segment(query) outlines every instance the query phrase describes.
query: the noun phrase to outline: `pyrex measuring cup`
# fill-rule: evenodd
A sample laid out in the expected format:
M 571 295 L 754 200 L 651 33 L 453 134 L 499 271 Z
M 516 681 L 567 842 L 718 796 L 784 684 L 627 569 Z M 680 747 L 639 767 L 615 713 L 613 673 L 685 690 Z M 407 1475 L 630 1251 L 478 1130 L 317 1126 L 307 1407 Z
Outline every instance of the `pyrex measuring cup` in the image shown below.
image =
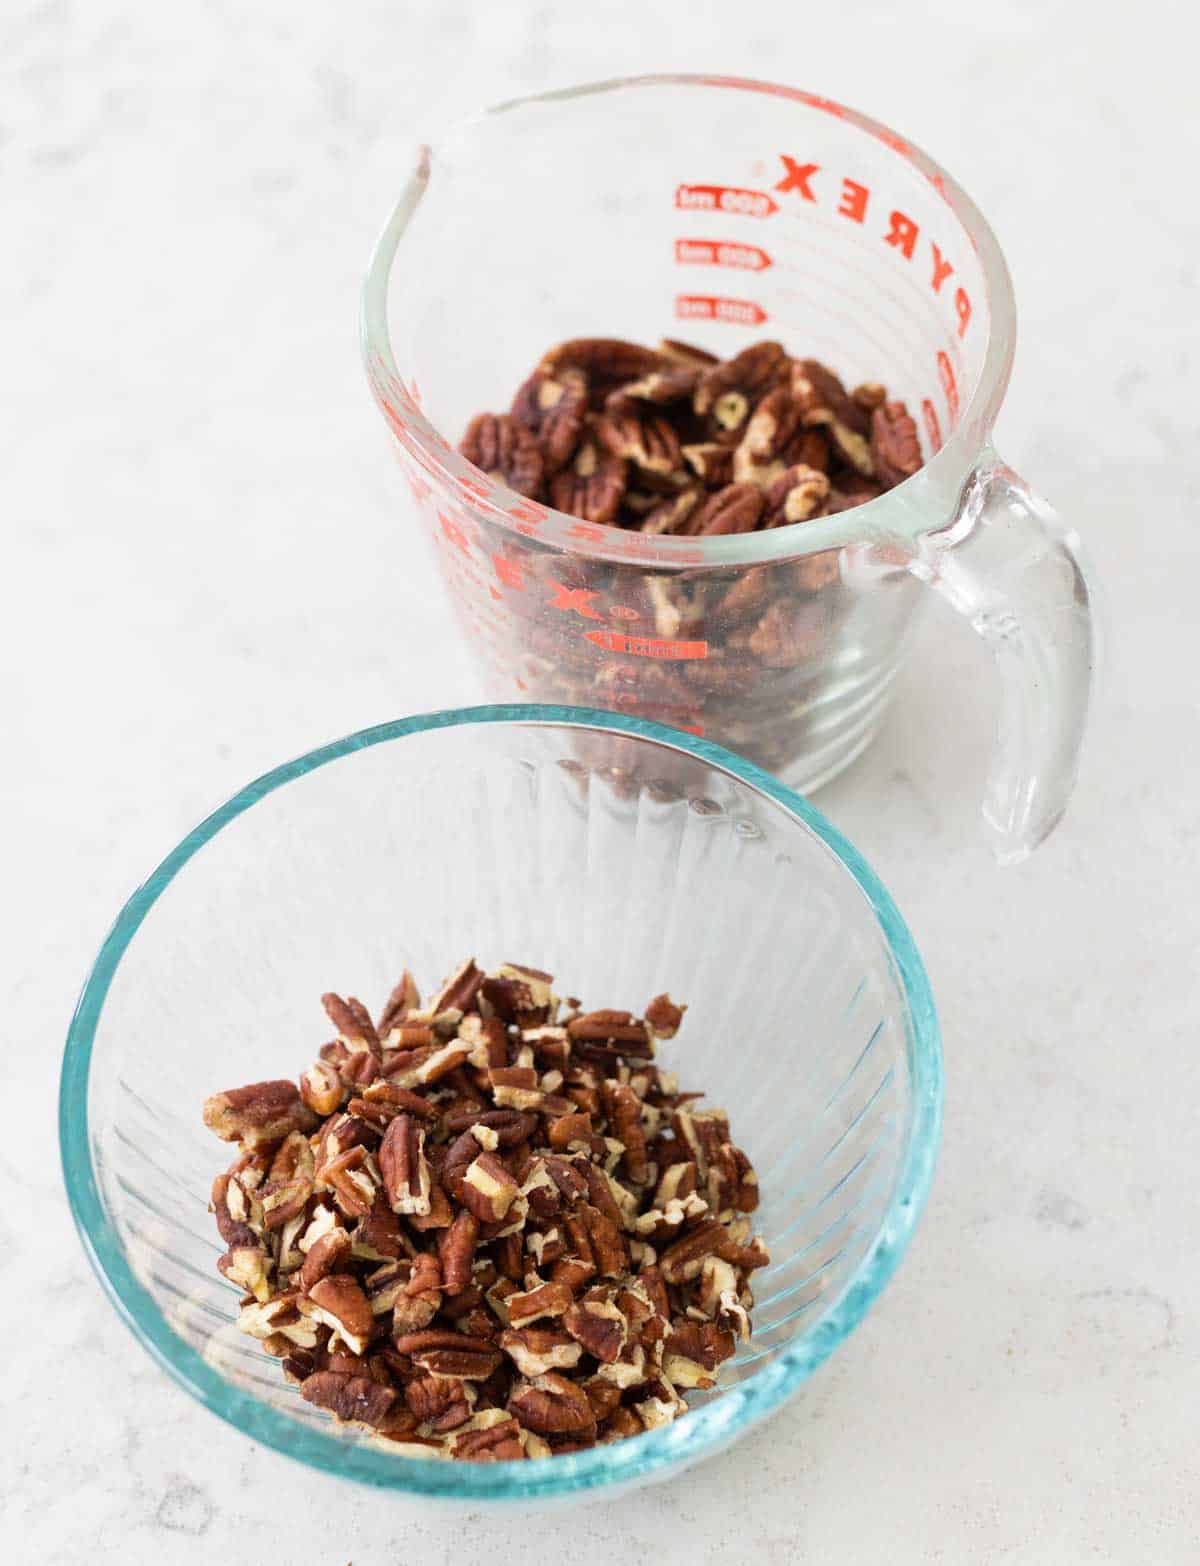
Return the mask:
M 365 287 L 364 334 L 367 367 L 459 615 L 496 695 L 627 710 L 714 738 L 808 790 L 835 775 L 867 745 L 880 723 L 923 581 L 939 590 L 990 644 L 1003 680 L 1002 724 L 984 808 L 1001 859 L 1020 859 L 1055 825 L 1072 787 L 1087 710 L 1093 647 L 1090 595 L 1076 540 L 988 445 L 1011 367 L 1015 323 L 1010 278 L 993 234 L 970 200 L 930 159 L 884 126 L 811 93 L 727 78 L 689 76 L 615 81 L 508 103 L 471 121 L 434 152 L 423 148 L 378 246 Z M 516 387 L 557 340 L 611 335 L 651 344 L 664 335 L 688 338 L 725 358 L 764 337 L 832 366 L 847 384 L 879 380 L 918 417 L 925 466 L 894 490 L 853 510 L 767 531 L 716 537 L 648 536 L 582 521 L 521 497 L 473 466 L 453 448 L 474 412 L 506 409 Z

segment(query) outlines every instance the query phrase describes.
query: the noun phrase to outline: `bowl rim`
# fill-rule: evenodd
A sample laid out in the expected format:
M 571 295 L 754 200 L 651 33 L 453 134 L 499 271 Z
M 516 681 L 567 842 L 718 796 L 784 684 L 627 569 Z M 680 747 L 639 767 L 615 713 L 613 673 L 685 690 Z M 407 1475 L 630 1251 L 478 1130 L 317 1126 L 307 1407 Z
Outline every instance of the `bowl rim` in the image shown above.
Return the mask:
M 943 1090 L 939 1029 L 928 979 L 913 939 L 890 894 L 853 845 L 805 799 L 751 763 L 724 748 L 645 719 L 579 708 L 504 703 L 438 711 L 368 727 L 281 764 L 246 785 L 190 831 L 125 902 L 90 969 L 69 1026 L 60 1079 L 58 1138 L 69 1207 L 86 1254 L 113 1306 L 140 1343 L 173 1380 L 209 1410 L 248 1436 L 313 1468 L 380 1488 L 474 1501 L 539 1499 L 631 1484 L 662 1470 L 693 1461 L 723 1446 L 777 1409 L 859 1324 L 893 1274 L 911 1239 L 930 1187 L 940 1134 Z M 300 1424 L 231 1384 L 176 1332 L 134 1272 L 102 1202 L 92 1155 L 88 1110 L 89 1075 L 95 1034 L 113 976 L 134 935 L 163 891 L 204 844 L 265 796 L 316 769 L 361 750 L 433 730 L 486 724 L 586 728 L 651 740 L 734 776 L 796 817 L 826 844 L 857 883 L 875 913 L 908 1004 L 906 1026 L 912 1063 L 912 1123 L 891 1206 L 840 1298 L 815 1330 L 787 1348 L 750 1379 L 672 1425 L 622 1441 L 541 1462 L 458 1463 L 401 1457 L 370 1441 L 354 1444 Z

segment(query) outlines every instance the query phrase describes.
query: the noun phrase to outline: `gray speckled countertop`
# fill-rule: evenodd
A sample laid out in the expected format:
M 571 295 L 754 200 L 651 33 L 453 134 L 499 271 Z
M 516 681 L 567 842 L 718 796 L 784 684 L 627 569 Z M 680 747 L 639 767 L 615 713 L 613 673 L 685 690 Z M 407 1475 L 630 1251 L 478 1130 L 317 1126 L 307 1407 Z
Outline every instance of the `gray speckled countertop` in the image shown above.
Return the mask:
M 928 614 L 886 731 L 858 768 L 820 798 L 892 886 L 925 953 L 944 1025 L 948 1077 L 946 1138 L 931 1203 L 906 1264 L 870 1321 L 773 1424 L 669 1488 L 540 1520 L 537 1558 L 594 1566 L 614 1560 L 1045 1565 L 1200 1559 L 1195 1429 L 1200 1392 L 1198 1136 L 1200 766 L 1197 224 L 1187 178 L 1199 155 L 1186 6 L 1049 3 L 790 6 L 475 3 L 201 6 L 43 0 L 0 9 L 0 190 L 3 199 L 0 513 L 4 530 L 4 997 L 9 1110 L 0 1150 L 0 1312 L 6 1352 L 0 1387 L 0 1556 L 49 1566 L 266 1560 L 327 1566 L 517 1558 L 530 1536 L 525 1516 L 456 1516 L 319 1480 L 218 1423 L 165 1381 L 105 1303 L 75 1240 L 62 1195 L 52 1127 L 58 1057 L 74 993 L 113 913 L 141 874 L 206 810 L 271 763 L 366 723 L 476 694 L 426 557 L 397 526 L 383 435 L 362 383 L 355 341 L 358 281 L 412 136 L 516 91 L 641 68 L 720 69 L 793 81 L 871 110 L 941 156 L 993 220 L 1014 271 L 1023 324 L 1000 449 L 1083 528 L 1108 589 L 1109 673 L 1077 799 L 1063 827 L 1028 866 L 1001 874 L 990 863 L 975 817 L 996 702 L 985 655 L 944 611 Z M 381 576 L 405 638 L 375 612 Z

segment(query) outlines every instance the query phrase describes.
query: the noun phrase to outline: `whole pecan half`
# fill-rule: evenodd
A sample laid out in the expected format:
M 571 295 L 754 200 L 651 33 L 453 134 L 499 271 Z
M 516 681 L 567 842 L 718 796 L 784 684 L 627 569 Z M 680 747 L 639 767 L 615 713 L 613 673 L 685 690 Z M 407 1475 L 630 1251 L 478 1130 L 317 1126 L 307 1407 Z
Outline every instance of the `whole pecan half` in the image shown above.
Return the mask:
M 620 384 L 641 378 L 664 366 L 663 357 L 656 351 L 635 343 L 613 338 L 570 339 L 556 346 L 543 359 L 540 368 L 546 375 L 555 376 L 570 367 L 586 372 L 596 407 L 600 406 L 610 390 Z
M 636 467 L 654 473 L 668 475 L 679 470 L 682 460 L 679 440 L 671 424 L 666 418 L 649 413 L 633 411 L 620 414 L 607 414 L 598 420 L 596 427 L 597 436 L 604 449 L 614 456 L 632 461 Z
M 580 368 L 567 367 L 554 376 L 538 368 L 520 387 L 512 404 L 511 415 L 535 436 L 541 451 L 545 476 L 552 477 L 571 459 L 583 430 L 588 406 L 588 377 Z
M 411 1357 L 413 1363 L 432 1374 L 468 1380 L 485 1380 L 502 1362 L 502 1353 L 485 1339 L 472 1338 L 454 1330 L 429 1329 L 395 1336 L 393 1342 L 396 1350 Z
M 364 1354 L 374 1332 L 374 1316 L 364 1291 L 353 1277 L 343 1274 L 334 1274 L 319 1279 L 307 1293 L 305 1309 L 341 1337 L 354 1354 Z
M 601 456 L 594 441 L 584 438 L 570 464 L 552 479 L 550 491 L 552 503 L 556 509 L 596 524 L 605 524 L 614 522 L 627 487 L 627 468 L 624 459 L 613 456 Z
M 544 472 L 543 457 L 537 441 L 527 428 L 508 415 L 480 414 L 471 420 L 460 444 L 462 454 L 485 473 L 506 483 L 511 489 L 530 498 L 536 497 L 541 487 Z
M 693 400 L 695 413 L 707 419 L 713 439 L 736 444 L 754 408 L 762 398 L 785 378 L 791 362 L 779 342 L 766 341 L 749 346 L 731 360 L 709 367 L 699 378 Z
M 764 510 L 764 498 L 761 490 L 754 484 L 732 483 L 713 494 L 696 509 L 687 520 L 681 531 L 688 536 L 713 536 L 748 532 L 755 529 Z
M 719 357 L 707 350 L 675 339 L 665 338 L 658 343 L 658 350 L 663 357 L 673 363 L 696 366 L 702 369 L 719 363 Z

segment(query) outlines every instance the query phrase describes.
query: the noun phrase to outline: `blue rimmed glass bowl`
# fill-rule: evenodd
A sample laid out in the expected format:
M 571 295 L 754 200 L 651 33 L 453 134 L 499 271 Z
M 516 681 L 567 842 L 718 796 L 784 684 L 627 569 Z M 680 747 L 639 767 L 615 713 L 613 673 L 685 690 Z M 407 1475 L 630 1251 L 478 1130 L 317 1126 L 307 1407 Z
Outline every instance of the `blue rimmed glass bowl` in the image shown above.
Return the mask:
M 857 1326 L 900 1261 L 929 1190 L 940 1125 L 942 1082 L 937 1022 L 922 963 L 892 899 L 855 850 L 804 800 L 733 754 L 652 723 L 589 711 L 512 706 L 450 711 L 378 726 L 312 752 L 254 781 L 187 836 L 125 905 L 98 956 L 70 1026 L 61 1079 L 60 1132 L 66 1187 L 85 1248 L 114 1305 L 149 1352 L 197 1400 L 251 1437 L 316 1468 L 383 1488 L 469 1500 L 549 1498 L 657 1480 L 726 1446 L 780 1406 Z M 238 1295 L 214 1270 L 220 1248 L 207 1206 L 212 1177 L 229 1159 L 199 1120 L 204 1096 L 245 1081 L 298 1074 L 325 1039 L 316 997 L 331 986 L 378 1002 L 405 966 L 428 985 L 464 954 L 540 965 L 588 1004 L 640 1007 L 663 988 L 691 1004 L 683 1032 L 660 1050 L 661 1061 L 722 1106 L 758 1170 L 763 1201 L 755 1222 L 771 1248 L 772 1265 L 755 1275 L 755 1336 L 677 1424 L 615 1444 L 538 1462 L 479 1464 L 407 1459 L 366 1433 L 334 1428 L 233 1325 Z

